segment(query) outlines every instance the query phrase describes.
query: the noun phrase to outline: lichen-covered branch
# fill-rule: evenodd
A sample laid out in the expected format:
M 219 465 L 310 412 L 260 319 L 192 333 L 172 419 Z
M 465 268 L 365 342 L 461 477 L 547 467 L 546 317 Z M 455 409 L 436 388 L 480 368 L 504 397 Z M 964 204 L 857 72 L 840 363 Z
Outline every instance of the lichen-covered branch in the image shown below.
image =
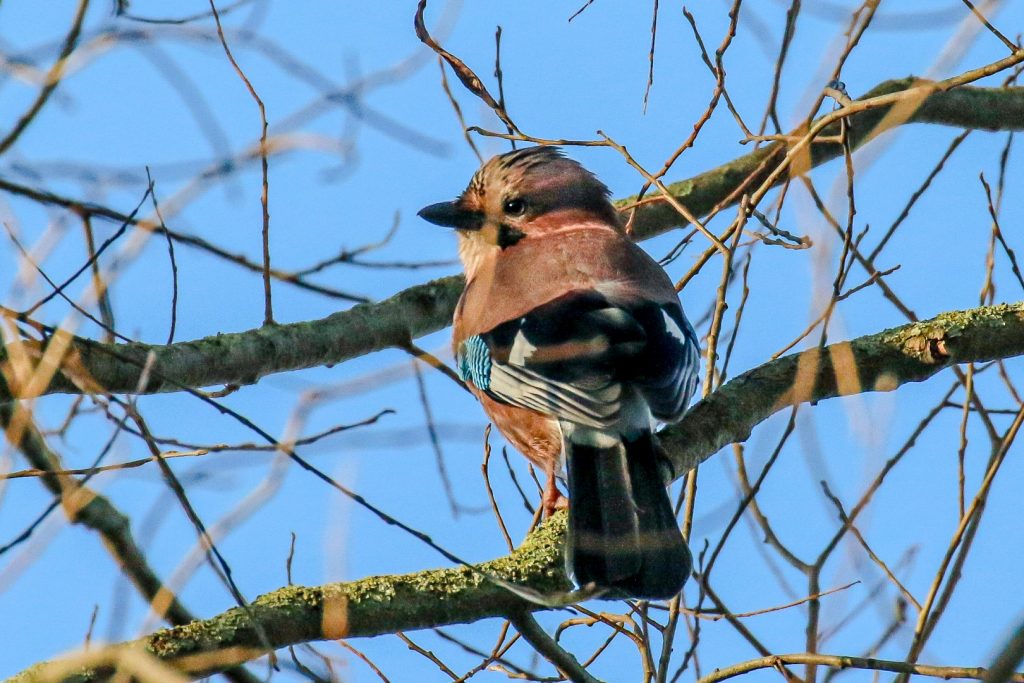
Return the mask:
M 196 678 L 255 658 L 265 653 L 260 632 L 276 648 L 316 640 L 363 637 L 446 624 L 463 623 L 537 607 L 487 579 L 486 575 L 547 593 L 568 591 L 571 587 L 562 568 L 562 544 L 566 515 L 561 512 L 541 526 L 511 555 L 482 564 L 477 571 L 464 567 L 425 571 L 406 575 L 372 577 L 358 581 L 313 587 L 289 586 L 256 598 L 246 609 L 234 608 L 214 617 L 183 626 L 164 629 L 142 639 L 114 647 L 129 649 L 143 649 L 160 660 L 177 665 Z M 60 662 L 40 664 L 8 680 L 12 683 L 53 680 Z M 101 667 L 68 671 L 63 680 L 84 682 L 104 679 L 108 671 Z
M 959 363 L 982 362 L 1024 354 L 1024 302 L 943 313 L 932 319 L 906 325 L 852 340 L 785 356 L 737 376 L 690 409 L 683 421 L 661 432 L 661 440 L 672 459 L 677 476 L 684 474 L 728 444 L 745 440 L 755 426 L 783 408 L 797 404 L 870 391 L 891 391 L 906 383 L 926 380 L 941 370 Z
M 907 119 L 896 123 L 926 123 L 981 130 L 1024 130 L 1024 87 L 991 88 L 964 86 L 954 89 L 930 94 Z M 737 204 L 744 188 L 757 188 L 771 173 L 786 155 L 789 145 L 783 142 L 775 142 L 699 175 L 667 186 L 673 197 L 696 216 L 706 215 L 716 207 Z M 685 223 L 677 211 L 668 203 L 653 196 L 640 206 L 634 221 L 634 234 L 639 240 L 653 237 Z M 890 105 L 860 111 L 846 119 L 850 144 L 856 149 L 879 133 L 879 125 L 894 106 Z M 883 82 L 863 95 L 862 100 L 900 92 L 920 84 L 920 79 L 909 77 Z M 809 167 L 816 167 L 841 155 L 843 150 L 842 144 L 831 143 L 811 145 Z M 839 124 L 835 123 L 821 131 L 820 137 L 835 137 L 839 132 Z M 616 202 L 621 207 L 631 206 L 636 200 L 634 196 Z M 784 173 L 776 184 L 787 180 Z
M 140 343 L 110 344 L 75 337 L 59 371 L 43 393 L 78 393 L 93 385 L 111 393 L 156 393 L 221 384 L 251 385 L 265 375 L 337 363 L 381 349 L 399 347 L 448 325 L 462 286 L 462 278 L 452 276 L 411 288 L 379 303 L 362 304 L 319 320 L 266 326 L 238 333 L 219 334 L 197 340 L 166 345 L 152 345 Z M 13 385 L 9 390 L 16 398 L 22 394 Z M 155 360 L 147 368 L 147 359 L 151 353 Z M 43 353 L 42 347 L 33 347 L 39 356 Z M 5 390 L 0 382 L 0 399 Z M 0 350 L 0 364 L 6 358 Z M 141 382 L 144 373 L 149 380 Z
M 274 648 L 314 640 L 365 636 L 471 621 L 510 614 L 519 609 L 543 610 L 485 578 L 487 574 L 540 593 L 560 593 L 570 588 L 562 568 L 561 544 L 565 526 L 565 514 L 558 514 L 537 530 L 511 555 L 480 565 L 478 572 L 464 567 L 423 571 L 411 575 L 374 577 L 355 582 L 314 587 L 287 587 L 256 599 L 247 611 L 236 609 L 188 625 L 167 629 L 122 647 L 143 648 L 156 657 L 187 669 L 191 676 L 217 671 L 264 654 L 255 618 Z M 680 423 L 660 433 L 662 441 L 673 460 L 678 477 L 716 452 L 725 444 L 746 439 L 757 424 L 787 406 L 861 392 L 894 390 L 902 384 L 924 380 L 955 363 L 980 362 L 1024 354 L 1024 302 L 946 313 L 936 318 L 773 360 L 730 381 L 692 409 Z M 44 679 L 51 664 L 42 664 L 11 679 L 20 683 Z M 103 678 L 103 668 L 79 671 L 77 680 L 90 681 Z
M 142 394 L 222 384 L 250 384 L 269 374 L 337 363 L 378 350 L 395 347 L 448 326 L 463 282 L 461 277 L 449 277 L 412 287 L 382 302 L 359 305 L 317 321 L 271 326 L 163 346 L 142 344 L 105 344 L 77 338 L 61 372 L 56 374 L 45 392 L 78 392 L 93 383 L 115 393 L 140 391 L 139 379 L 148 354 L 156 356 L 148 382 L 141 386 Z M 929 95 L 909 117 L 909 121 L 991 130 L 1024 130 L 1024 87 L 989 88 L 962 87 Z M 788 147 L 782 142 L 771 144 L 707 172 L 668 186 L 676 199 L 696 215 L 704 215 L 717 206 L 727 206 L 738 201 L 742 189 L 759 185 L 783 158 Z M 652 196 L 638 207 L 634 223 L 635 236 L 640 240 L 668 231 L 684 222 L 677 211 L 664 201 Z M 857 146 L 872 138 L 891 105 L 861 111 L 848 118 L 851 142 Z M 920 83 L 916 78 L 887 81 L 864 95 L 868 98 L 899 92 Z M 813 167 L 840 155 L 842 148 L 836 144 L 812 144 L 809 162 Z M 623 207 L 633 205 L 633 197 L 618 202 Z M 829 136 L 836 131 L 826 128 L 821 135 Z

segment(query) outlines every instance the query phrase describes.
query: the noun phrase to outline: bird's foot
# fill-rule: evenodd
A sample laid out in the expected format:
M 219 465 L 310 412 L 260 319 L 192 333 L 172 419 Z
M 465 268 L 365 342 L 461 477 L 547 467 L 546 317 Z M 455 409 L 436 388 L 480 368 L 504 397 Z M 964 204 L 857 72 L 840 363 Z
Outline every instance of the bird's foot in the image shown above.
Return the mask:
M 542 496 L 542 505 L 545 518 L 550 518 L 556 511 L 568 508 L 568 499 L 561 493 L 556 484 L 556 478 L 552 476 L 549 479 Z

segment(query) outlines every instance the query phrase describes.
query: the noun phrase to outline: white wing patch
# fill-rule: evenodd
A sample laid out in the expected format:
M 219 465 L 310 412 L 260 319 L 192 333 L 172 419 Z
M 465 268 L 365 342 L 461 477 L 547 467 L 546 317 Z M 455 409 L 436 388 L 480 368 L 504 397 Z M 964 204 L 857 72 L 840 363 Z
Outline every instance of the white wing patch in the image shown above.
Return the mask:
M 526 365 L 526 361 L 537 351 L 537 347 L 530 342 L 521 330 L 520 330 L 515 337 L 510 351 L 508 363 L 516 365 Z
M 685 347 L 689 344 L 689 340 L 683 331 L 671 316 L 664 310 L 661 311 L 665 322 L 667 332 L 677 340 Z

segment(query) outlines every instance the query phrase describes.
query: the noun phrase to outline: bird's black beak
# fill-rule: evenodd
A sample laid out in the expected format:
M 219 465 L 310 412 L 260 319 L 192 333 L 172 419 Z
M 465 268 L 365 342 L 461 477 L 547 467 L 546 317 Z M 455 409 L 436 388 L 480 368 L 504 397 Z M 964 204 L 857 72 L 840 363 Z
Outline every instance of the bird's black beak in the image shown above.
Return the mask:
M 439 226 L 455 228 L 461 230 L 479 230 L 483 223 L 483 217 L 481 213 L 461 208 L 458 203 L 453 201 L 436 203 L 419 210 L 418 215 L 429 222 Z

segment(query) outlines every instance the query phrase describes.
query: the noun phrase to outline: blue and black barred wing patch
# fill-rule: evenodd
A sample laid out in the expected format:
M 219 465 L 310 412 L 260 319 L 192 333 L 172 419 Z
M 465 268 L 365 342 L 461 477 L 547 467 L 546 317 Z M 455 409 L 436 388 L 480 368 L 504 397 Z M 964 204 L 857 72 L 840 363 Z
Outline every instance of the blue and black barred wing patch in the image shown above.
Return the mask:
M 480 389 L 485 391 L 489 390 L 492 366 L 490 350 L 487 344 L 481 336 L 474 335 L 463 342 L 457 352 L 456 363 L 456 371 L 459 377 L 465 382 L 470 382 Z
M 486 333 L 468 338 L 459 348 L 457 362 L 460 376 L 498 400 L 580 424 L 600 428 L 612 425 L 618 420 L 625 388 L 634 387 L 648 403 L 655 418 L 669 422 L 680 417 L 696 385 L 698 354 L 696 337 L 677 304 L 661 305 L 646 301 L 631 305 L 613 303 L 597 291 L 576 291 L 537 308 L 525 316 L 499 325 Z
M 621 388 L 616 384 L 608 384 L 604 387 L 589 389 L 550 379 L 524 366 L 508 363 L 494 362 L 486 335 L 475 335 L 465 340 L 457 353 L 457 374 L 465 381 L 471 383 L 495 399 L 545 414 L 558 416 L 576 423 L 596 427 L 605 427 L 615 422 Z

